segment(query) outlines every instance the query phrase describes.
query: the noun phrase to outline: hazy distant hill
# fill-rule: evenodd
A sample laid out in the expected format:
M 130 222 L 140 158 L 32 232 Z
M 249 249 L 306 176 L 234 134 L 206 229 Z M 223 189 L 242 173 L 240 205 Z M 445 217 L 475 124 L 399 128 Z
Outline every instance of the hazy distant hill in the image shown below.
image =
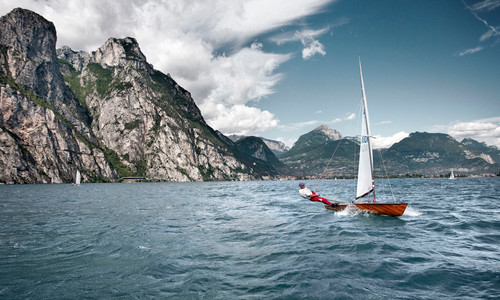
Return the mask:
M 382 151 L 385 161 L 387 169 L 398 174 L 442 174 L 449 173 L 452 168 L 456 174 L 492 174 L 500 172 L 500 167 L 498 157 L 500 151 L 489 147 L 470 139 L 464 143 L 460 143 L 447 134 L 437 133 L 416 132 L 387 149 Z
M 262 169 L 261 173 L 267 173 L 266 175 L 272 176 L 283 175 L 287 175 L 291 174 L 290 168 L 281 162 L 262 139 L 258 137 L 246 137 L 239 139 L 236 143 L 240 152 L 246 157 L 251 157 L 255 159 L 253 163 L 255 167 L 259 167 Z
M 500 172 L 500 151 L 494 147 L 489 147 L 482 143 L 469 139 L 465 140 L 460 143 L 447 134 L 435 133 L 425 133 L 416 132 L 387 149 L 374 150 L 374 173 L 379 176 L 389 175 L 409 175 L 413 174 L 432 175 L 442 175 L 447 174 L 453 169 L 456 174 L 495 174 Z M 306 176 L 318 176 L 322 174 L 327 177 L 354 176 L 357 172 L 359 145 L 353 138 L 344 138 L 339 140 L 341 134 L 333 136 L 323 127 L 319 127 L 314 130 L 301 136 L 292 148 L 279 159 L 296 172 Z
M 274 154 L 276 157 L 280 157 L 282 154 L 287 152 L 290 148 L 283 143 L 284 142 L 264 138 L 262 137 L 258 137 L 261 138 L 264 142 Z M 230 135 L 228 136 L 232 141 L 236 142 L 242 139 L 247 137 L 248 136 L 236 135 Z

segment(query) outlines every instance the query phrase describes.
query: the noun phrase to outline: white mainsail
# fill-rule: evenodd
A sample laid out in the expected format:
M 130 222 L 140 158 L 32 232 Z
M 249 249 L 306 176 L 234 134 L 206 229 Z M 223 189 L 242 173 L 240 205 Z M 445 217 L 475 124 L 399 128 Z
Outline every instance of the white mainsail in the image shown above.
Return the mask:
M 77 170 L 75 182 L 75 185 L 80 185 L 81 179 L 81 173 Z
M 370 126 L 365 93 L 362 71 L 360 58 L 359 60 L 359 66 L 361 85 L 363 107 L 362 110 L 362 126 L 361 133 L 360 152 L 358 174 L 357 188 L 356 199 L 364 196 L 368 194 L 374 190 L 373 175 L 373 155 L 371 146 L 370 141 Z

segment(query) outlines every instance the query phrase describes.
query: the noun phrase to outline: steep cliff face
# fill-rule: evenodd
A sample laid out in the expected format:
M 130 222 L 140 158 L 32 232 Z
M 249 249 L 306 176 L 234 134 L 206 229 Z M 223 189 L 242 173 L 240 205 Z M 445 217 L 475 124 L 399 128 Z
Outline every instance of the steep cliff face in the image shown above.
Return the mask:
M 79 98 L 88 108 L 92 122 L 91 127 L 100 141 L 109 149 L 116 153 L 116 158 L 122 165 L 117 168 L 121 176 L 141 176 L 161 180 L 176 181 L 235 180 L 254 179 L 254 175 L 248 175 L 251 171 L 247 166 L 235 158 L 229 145 L 206 124 L 190 94 L 176 83 L 171 77 L 156 70 L 147 62 L 135 39 L 131 38 L 118 39 L 112 38 L 96 51 L 89 54 L 73 51 L 68 48 L 58 50 L 61 68 L 68 84 Z
M 53 24 L 33 12 L 21 9 L 16 9 L 0 19 L 0 170 L 0 182 L 15 183 L 71 182 L 77 169 L 83 170 L 84 178 L 98 180 L 105 177 L 116 177 L 116 174 L 99 148 L 89 147 L 97 141 L 86 124 L 89 122 L 84 111 L 65 84 L 58 66 L 55 47 L 56 33 Z
M 234 144 L 207 125 L 189 93 L 181 87 L 169 76 L 157 71 L 148 63 L 134 38 L 117 39 L 111 38 L 101 47 L 92 53 L 76 52 L 67 47 L 55 50 L 56 34 L 53 24 L 33 12 L 22 9 L 16 9 L 0 19 L 0 89 L 1 94 L 0 137 L 0 183 L 71 182 L 76 170 L 81 170 L 84 181 L 114 180 L 120 177 L 138 176 L 156 180 L 177 181 L 226 180 L 244 180 L 260 178 L 259 171 L 247 166 Z

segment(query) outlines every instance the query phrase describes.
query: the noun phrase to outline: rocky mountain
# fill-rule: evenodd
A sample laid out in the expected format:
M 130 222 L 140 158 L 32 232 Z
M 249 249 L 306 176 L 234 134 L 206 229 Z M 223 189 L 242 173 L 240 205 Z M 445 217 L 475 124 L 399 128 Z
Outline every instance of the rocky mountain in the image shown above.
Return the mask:
M 275 155 L 275 156 L 279 158 L 280 156 L 290 150 L 290 147 L 286 146 L 283 142 L 279 141 L 262 138 L 262 139 L 264 142 Z
M 416 132 L 387 149 L 374 150 L 374 172 L 376 176 L 397 175 L 403 176 L 419 174 L 424 175 L 441 175 L 448 174 L 452 168 L 456 174 L 495 174 L 500 172 L 500 151 L 494 147 L 489 147 L 482 143 L 469 139 L 464 140 L 460 143 L 447 134 L 435 133 L 425 133 Z M 316 129 L 300 137 L 291 150 L 280 157 L 281 161 L 298 173 L 304 176 L 318 176 L 322 174 L 327 177 L 355 176 L 357 171 L 359 144 L 352 138 L 337 139 L 320 128 Z
M 479 142 L 472 139 L 466 138 L 459 143 L 465 148 L 466 154 L 469 158 L 476 157 L 480 157 L 487 161 L 491 163 L 495 162 L 500 163 L 500 152 L 497 148 L 492 146 L 488 146 L 484 143 Z
M 473 140 L 469 139 L 460 143 L 450 136 L 446 134 L 438 133 L 414 132 L 408 137 L 393 145 L 388 149 L 382 151 L 387 169 L 398 174 L 444 174 L 449 173 L 452 168 L 456 174 L 494 174 L 500 172 L 500 160 L 498 160 L 499 151 Z
M 254 163 L 256 159 L 242 154 L 236 144 L 206 124 L 190 93 L 178 85 L 171 77 L 155 70 L 147 61 L 134 38 L 116 39 L 111 37 L 103 46 L 91 53 L 73 51 L 69 47 L 55 50 L 56 32 L 53 24 L 35 13 L 24 9 L 16 9 L 0 19 L 0 94 L 1 98 L 0 139 L 0 182 L 15 183 L 71 182 L 77 169 L 82 172 L 83 181 L 107 181 L 130 176 L 169 181 L 234 180 L 257 179 L 269 173 L 264 164 L 257 168 Z
M 343 137 L 339 132 L 331 128 L 326 125 L 321 125 L 310 132 L 300 136 L 291 149 L 286 153 L 281 156 L 281 159 L 289 161 L 293 161 L 295 157 L 299 157 L 308 152 L 313 151 L 319 147 L 323 146 L 324 144 L 342 139 Z
M 332 129 L 325 125 L 316 128 L 310 132 L 300 136 L 291 149 L 279 157 L 281 161 L 293 170 L 294 174 L 305 176 L 318 176 L 322 174 L 327 177 L 352 176 L 356 172 L 354 161 L 357 157 L 359 150 L 359 145 L 351 139 L 345 138 L 337 131 Z
M 17 8 L 0 20 L 0 182 L 9 183 L 71 182 L 77 169 L 83 170 L 87 179 L 114 178 L 118 175 L 107 158 L 104 147 L 96 147 L 98 140 L 89 127 L 91 120 L 65 83 L 59 69 L 55 48 L 56 32 L 53 24 L 33 12 Z
M 247 157 L 252 157 L 256 159 L 253 163 L 255 164 L 256 168 L 262 168 L 268 172 L 267 176 L 288 175 L 292 173 L 290 169 L 277 158 L 272 150 L 268 147 L 266 142 L 262 138 L 256 137 L 244 137 L 246 138 L 239 139 L 236 143 L 240 152 L 244 154 L 246 158 Z

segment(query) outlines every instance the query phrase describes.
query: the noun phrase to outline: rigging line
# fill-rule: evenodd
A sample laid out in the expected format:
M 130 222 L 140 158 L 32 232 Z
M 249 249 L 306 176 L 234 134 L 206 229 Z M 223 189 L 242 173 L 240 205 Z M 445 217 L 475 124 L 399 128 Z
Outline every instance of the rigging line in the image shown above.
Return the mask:
M 316 185 L 315 190 L 317 190 L 317 188 L 320 182 L 321 181 L 324 174 L 328 168 L 339 147 L 341 143 L 344 139 L 343 137 L 340 141 L 339 139 L 338 142 L 337 146 L 334 151 L 321 175 Z
M 385 164 L 382 154 L 380 149 L 376 149 L 379 153 L 384 170 L 386 177 L 387 181 L 389 185 L 392 197 L 394 202 L 396 202 L 396 201 L 392 187 L 392 186 L 388 177 L 388 175 Z

